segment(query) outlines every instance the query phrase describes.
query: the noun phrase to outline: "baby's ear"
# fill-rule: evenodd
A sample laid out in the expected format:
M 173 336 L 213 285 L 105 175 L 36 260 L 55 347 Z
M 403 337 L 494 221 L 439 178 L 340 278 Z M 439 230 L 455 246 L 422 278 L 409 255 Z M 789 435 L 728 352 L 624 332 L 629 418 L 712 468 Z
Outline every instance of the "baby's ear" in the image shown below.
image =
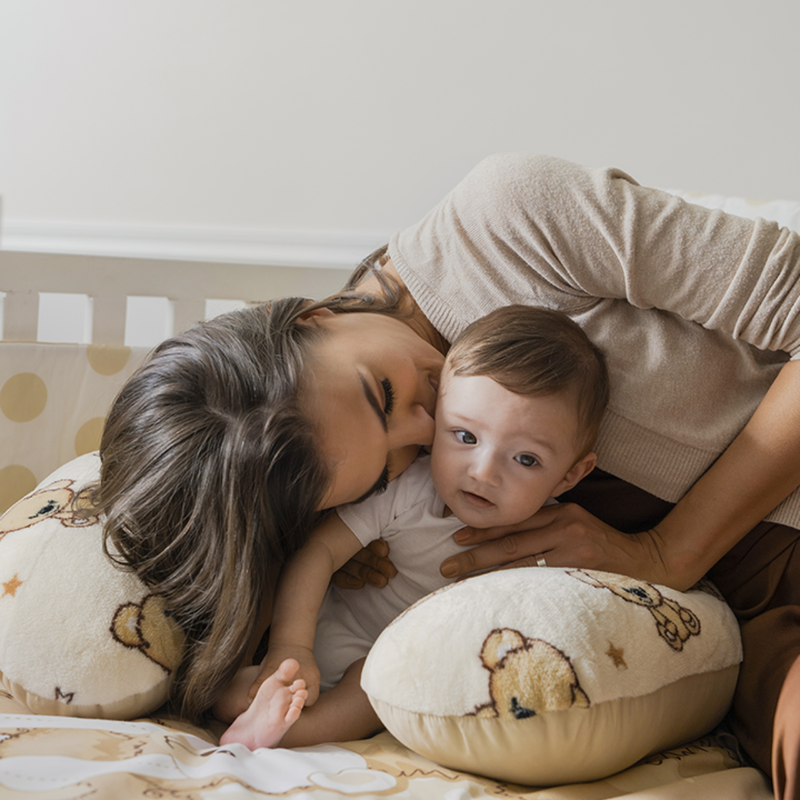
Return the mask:
M 557 497 L 562 493 L 572 488 L 591 472 L 594 468 L 598 459 L 594 452 L 590 452 L 577 462 L 573 466 L 566 474 L 562 480 L 556 487 L 551 494 L 552 497 Z
M 318 317 L 334 316 L 334 312 L 328 308 L 317 308 L 307 311 L 300 315 L 299 320 L 303 322 L 312 322 Z

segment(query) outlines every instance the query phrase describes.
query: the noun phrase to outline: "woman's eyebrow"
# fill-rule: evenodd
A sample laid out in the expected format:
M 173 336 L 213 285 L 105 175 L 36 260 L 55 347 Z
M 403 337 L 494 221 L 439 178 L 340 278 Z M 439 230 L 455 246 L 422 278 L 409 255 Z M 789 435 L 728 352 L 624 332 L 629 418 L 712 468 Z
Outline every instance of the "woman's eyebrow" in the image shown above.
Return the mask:
M 388 432 L 388 424 L 386 416 L 379 399 L 370 385 L 363 375 L 359 374 L 359 379 L 366 398 L 370 405 L 373 409 L 382 425 L 384 431 Z

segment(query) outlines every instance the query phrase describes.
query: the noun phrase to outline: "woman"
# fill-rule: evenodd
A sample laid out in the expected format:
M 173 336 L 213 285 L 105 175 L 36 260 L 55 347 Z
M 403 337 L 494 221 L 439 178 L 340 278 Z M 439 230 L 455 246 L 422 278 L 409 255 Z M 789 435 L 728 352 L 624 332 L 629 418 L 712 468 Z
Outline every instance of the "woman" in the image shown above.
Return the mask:
M 136 481 L 119 443 L 143 435 L 130 420 L 146 418 L 154 397 L 179 371 L 169 360 L 182 348 L 194 354 L 196 345 L 165 346 L 146 369 L 158 377 L 127 401 L 111 416 L 104 438 L 101 496 L 109 515 L 108 531 L 129 564 L 166 592 L 174 608 L 194 606 L 182 619 L 196 645 L 186 667 L 184 687 L 204 672 L 213 677 L 203 703 L 211 699 L 227 668 L 203 666 L 203 656 L 225 644 L 227 653 L 242 653 L 247 635 L 242 622 L 271 584 L 269 575 L 324 509 L 360 500 L 407 467 L 420 447 L 431 443 L 437 375 L 448 343 L 471 321 L 504 304 L 522 303 L 559 309 L 574 318 L 606 353 L 612 382 L 611 403 L 597 443 L 599 474 L 574 491 L 578 504 L 543 509 L 517 531 L 463 531 L 456 537 L 463 545 L 484 544 L 443 565 L 443 573 L 456 575 L 499 564 L 570 566 L 608 570 L 685 590 L 709 570 L 742 621 L 746 656 L 735 706 L 739 739 L 760 767 L 773 773 L 778 796 L 793 796 L 800 733 L 790 711 L 800 703 L 799 581 L 792 581 L 800 505 L 800 369 L 793 360 L 800 350 L 800 236 L 763 221 L 755 223 L 686 204 L 674 197 L 641 187 L 619 170 L 590 170 L 556 159 L 508 155 L 487 159 L 418 224 L 394 236 L 374 275 L 362 268 L 346 293 L 318 304 L 273 305 L 260 332 L 250 334 L 253 371 L 264 360 L 283 378 L 262 378 L 242 410 L 233 378 L 195 376 L 196 397 L 173 391 L 155 422 L 182 403 L 208 405 L 202 391 L 224 379 L 229 389 L 214 396 L 214 418 L 239 419 L 219 442 L 195 448 L 193 480 L 223 499 L 226 517 L 211 527 L 203 514 L 215 514 L 166 457 L 147 455 L 150 482 L 168 487 L 139 519 L 126 494 Z M 181 508 L 170 526 L 149 537 L 140 534 L 163 504 Z M 258 476 L 233 480 L 240 458 L 232 444 L 249 437 L 248 463 Z M 272 416 L 290 415 L 268 457 L 262 452 Z M 225 561 L 212 591 L 208 554 L 225 551 Z M 234 542 L 237 526 L 261 544 Z M 255 427 L 240 421 L 256 410 L 261 421 Z M 235 609 L 237 595 L 248 597 L 246 613 Z M 286 475 L 302 464 L 297 482 Z

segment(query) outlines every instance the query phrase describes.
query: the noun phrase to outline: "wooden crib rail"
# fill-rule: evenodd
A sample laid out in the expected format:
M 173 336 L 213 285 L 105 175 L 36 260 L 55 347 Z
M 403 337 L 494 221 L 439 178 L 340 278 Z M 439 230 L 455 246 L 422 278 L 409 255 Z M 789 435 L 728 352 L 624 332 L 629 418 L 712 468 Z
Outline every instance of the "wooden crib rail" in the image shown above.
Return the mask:
M 173 305 L 174 333 L 182 331 L 204 318 L 206 299 L 237 300 L 251 304 L 278 297 L 293 295 L 320 298 L 339 290 L 344 284 L 350 271 L 338 269 L 271 266 L 21 252 L 0 250 L 0 292 L 5 292 L 2 338 L 8 341 L 36 341 L 39 315 L 39 292 L 45 292 L 88 295 L 92 300 L 91 344 L 124 344 L 127 298 L 135 296 L 166 297 Z

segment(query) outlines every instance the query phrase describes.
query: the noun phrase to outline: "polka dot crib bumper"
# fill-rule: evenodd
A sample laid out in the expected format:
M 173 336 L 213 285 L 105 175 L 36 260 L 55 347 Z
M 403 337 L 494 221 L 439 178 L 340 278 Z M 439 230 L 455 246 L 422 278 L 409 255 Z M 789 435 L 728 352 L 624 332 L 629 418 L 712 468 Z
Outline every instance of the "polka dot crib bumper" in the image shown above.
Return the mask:
M 52 344 L 19 342 L 0 342 L 0 514 L 30 491 L 55 469 L 73 459 L 98 448 L 105 416 L 115 396 L 125 381 L 144 360 L 147 350 L 118 346 Z

